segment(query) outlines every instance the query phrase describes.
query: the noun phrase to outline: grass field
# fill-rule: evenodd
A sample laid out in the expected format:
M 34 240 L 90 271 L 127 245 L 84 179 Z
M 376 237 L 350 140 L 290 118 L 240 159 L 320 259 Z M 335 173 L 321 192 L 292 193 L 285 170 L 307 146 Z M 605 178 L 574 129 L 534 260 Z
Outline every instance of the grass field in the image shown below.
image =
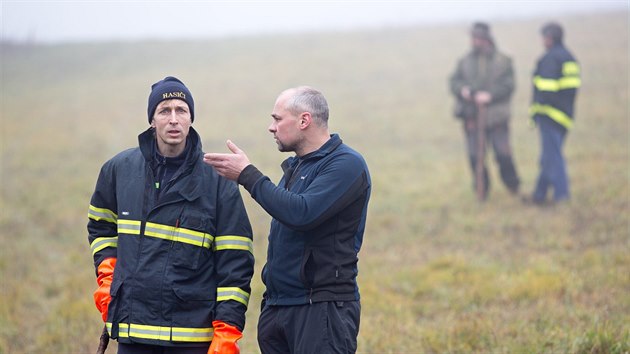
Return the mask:
M 451 114 L 452 101 L 446 85 L 457 58 L 468 49 L 467 24 L 353 32 L 234 38 L 189 42 L 155 42 L 46 45 L 1 45 L 0 314 L 0 353 L 94 353 L 102 324 L 91 297 L 96 285 L 86 231 L 87 207 L 101 164 L 116 153 L 136 144 L 137 134 L 147 128 L 146 105 L 150 84 L 167 75 L 176 75 L 188 85 L 197 101 L 195 126 L 202 136 L 205 151 L 226 151 L 224 143 L 229 137 L 248 153 L 252 161 L 275 181 L 280 177 L 279 163 L 289 155 L 278 153 L 267 128 L 276 94 L 288 87 L 306 84 L 322 89 L 331 106 L 331 130 L 340 133 L 344 141 L 364 154 L 372 173 L 373 191 L 359 273 L 363 309 L 358 351 L 365 353 L 630 353 L 629 95 L 628 12 L 563 17 L 568 46 L 581 62 L 584 77 L 577 104 L 577 124 L 568 137 L 565 150 L 572 184 L 572 202 L 553 208 L 526 208 L 500 185 L 495 162 L 489 160 L 493 187 L 487 204 L 478 204 L 471 189 L 461 127 Z M 524 194 L 532 190 L 538 170 L 539 136 L 527 123 L 531 71 L 543 48 L 537 31 L 547 18 L 492 23 L 498 46 L 514 59 L 518 86 L 513 102 L 512 142 Z M 256 271 L 244 338 L 240 341 L 243 353 L 258 353 L 255 334 L 262 286 L 259 274 L 265 259 L 269 217 L 243 192 L 255 235 Z

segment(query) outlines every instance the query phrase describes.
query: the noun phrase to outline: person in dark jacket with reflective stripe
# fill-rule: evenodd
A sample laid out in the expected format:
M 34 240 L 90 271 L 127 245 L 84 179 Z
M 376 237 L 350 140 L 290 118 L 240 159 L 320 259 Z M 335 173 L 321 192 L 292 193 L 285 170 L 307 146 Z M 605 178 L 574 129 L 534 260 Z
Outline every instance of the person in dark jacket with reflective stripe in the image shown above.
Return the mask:
M 139 135 L 139 146 L 122 152 L 105 163 L 101 169 L 89 207 L 88 237 L 92 250 L 98 285 L 94 298 L 110 336 L 118 340 L 118 353 L 239 353 L 237 340 L 241 338 L 250 294 L 250 282 L 254 267 L 252 231 L 237 184 L 222 177 L 203 162 L 200 137 L 191 126 L 194 120 L 194 100 L 188 88 L 177 78 L 167 77 L 153 85 L 148 102 L 149 129 Z
M 356 352 L 360 318 L 359 291 L 356 280 L 358 269 L 358 253 L 362 244 L 371 189 L 370 175 L 366 163 L 360 154 L 343 143 L 339 135 L 328 133 L 328 105 L 322 93 L 310 87 L 297 87 L 281 92 L 275 104 L 269 131 L 273 134 L 280 152 L 296 152 L 282 163 L 283 176 L 277 186 L 251 164 L 246 154 L 228 139 L 228 144 L 231 154 L 206 154 L 204 160 L 216 168 L 219 174 L 233 180 L 237 180 L 273 218 L 270 229 L 267 262 L 263 270 L 263 280 L 266 286 L 258 328 L 258 340 L 262 353 L 352 353 Z
M 539 60 L 533 75 L 533 97 L 530 111 L 533 120 L 539 128 L 541 137 L 542 149 L 540 160 L 540 170 L 535 189 L 531 197 L 524 198 L 525 202 L 540 205 L 546 205 L 548 190 L 553 189 L 553 202 L 561 202 L 570 199 L 569 181 L 564 157 L 562 151 L 567 132 L 572 127 L 574 120 L 574 107 L 577 91 L 581 84 L 580 73 L 580 68 L 575 58 L 563 44 L 563 28 L 555 22 L 544 25 L 541 31 L 546 52 Z

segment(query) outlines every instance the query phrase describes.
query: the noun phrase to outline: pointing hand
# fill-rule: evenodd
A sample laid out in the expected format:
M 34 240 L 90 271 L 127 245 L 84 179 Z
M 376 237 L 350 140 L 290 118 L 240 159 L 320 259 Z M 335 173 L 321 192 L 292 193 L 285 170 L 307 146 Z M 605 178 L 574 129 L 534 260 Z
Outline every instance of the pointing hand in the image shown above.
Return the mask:
M 250 162 L 246 154 L 235 144 L 231 140 L 227 140 L 227 146 L 231 153 L 208 153 L 204 154 L 204 162 L 214 167 L 218 174 L 231 180 L 236 181 L 241 173 L 250 163 Z

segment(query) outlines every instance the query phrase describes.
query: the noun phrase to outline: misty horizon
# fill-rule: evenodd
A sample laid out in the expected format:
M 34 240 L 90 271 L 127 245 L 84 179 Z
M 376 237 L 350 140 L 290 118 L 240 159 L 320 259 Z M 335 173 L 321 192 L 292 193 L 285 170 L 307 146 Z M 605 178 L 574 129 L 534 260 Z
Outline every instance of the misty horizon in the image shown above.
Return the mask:
M 341 31 L 387 27 L 392 28 L 415 25 L 469 22 L 477 20 L 494 21 L 540 17 L 551 19 L 555 16 L 608 11 L 628 11 L 628 2 L 617 0 L 591 1 L 511 1 L 366 1 L 362 2 L 350 1 L 329 2 L 297 1 L 290 2 L 282 1 L 194 1 L 171 3 L 159 1 L 104 2 L 40 1 L 23 2 L 8 0 L 1 3 L 2 33 L 2 42 L 29 42 L 48 43 L 108 41 L 114 40 L 131 41 L 150 39 L 192 39 L 258 35 L 280 33 L 299 33 Z

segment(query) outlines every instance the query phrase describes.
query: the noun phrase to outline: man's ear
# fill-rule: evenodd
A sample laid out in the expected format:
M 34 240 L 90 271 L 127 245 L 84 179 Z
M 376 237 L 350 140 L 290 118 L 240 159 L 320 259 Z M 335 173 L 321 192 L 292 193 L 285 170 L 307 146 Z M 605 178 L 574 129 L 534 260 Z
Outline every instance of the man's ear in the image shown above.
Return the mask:
M 310 113 L 308 112 L 303 112 L 300 117 L 300 128 L 303 129 L 307 128 L 312 122 L 312 117 Z
M 152 128 L 155 128 L 155 119 L 152 119 L 150 125 Z

